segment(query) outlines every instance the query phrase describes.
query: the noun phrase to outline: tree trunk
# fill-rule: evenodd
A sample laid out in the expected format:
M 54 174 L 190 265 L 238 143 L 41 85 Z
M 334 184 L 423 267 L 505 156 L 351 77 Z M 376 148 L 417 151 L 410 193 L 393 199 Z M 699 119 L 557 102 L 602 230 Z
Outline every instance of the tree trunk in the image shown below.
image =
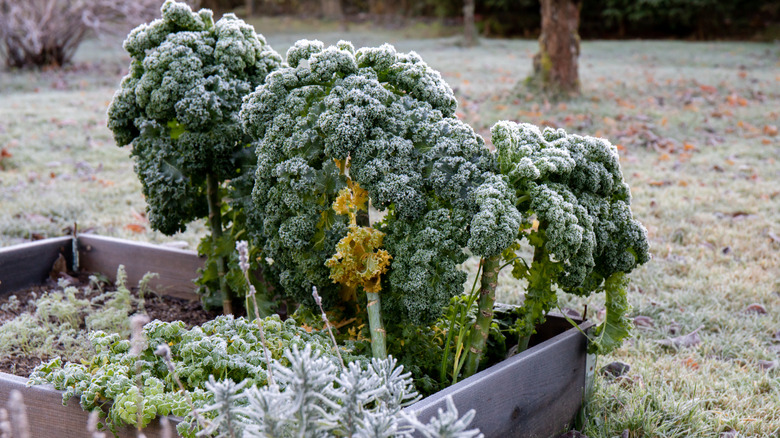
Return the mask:
M 342 20 L 343 14 L 340 0 L 321 0 L 322 14 L 324 19 L 335 20 Z
M 578 75 L 578 59 L 580 48 L 580 39 L 578 33 L 581 0 L 541 0 L 541 34 L 539 40 L 540 51 L 533 57 L 534 72 L 530 82 L 538 84 L 543 90 L 558 94 L 579 94 L 580 86 Z
M 464 45 L 467 47 L 471 47 L 477 45 L 477 33 L 475 23 L 475 0 L 464 0 L 463 12 L 464 26 Z
M 254 0 L 245 0 L 245 4 L 246 12 L 245 11 L 246 17 L 252 17 L 254 14 Z

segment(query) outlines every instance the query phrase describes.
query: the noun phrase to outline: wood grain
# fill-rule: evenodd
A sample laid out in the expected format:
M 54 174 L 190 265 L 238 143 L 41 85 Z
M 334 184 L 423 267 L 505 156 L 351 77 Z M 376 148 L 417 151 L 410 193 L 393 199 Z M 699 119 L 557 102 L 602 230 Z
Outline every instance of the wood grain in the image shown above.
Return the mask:
M 72 237 L 65 236 L 0 248 L 0 295 L 23 289 L 30 286 L 44 283 L 60 253 L 64 255 L 69 267 L 72 263 Z
M 26 386 L 27 379 L 0 372 L 0 407 L 6 407 L 12 390 L 17 390 L 22 393 L 26 409 L 30 438 L 91 438 L 91 434 L 87 432 L 87 424 L 89 413 L 82 410 L 77 398 L 71 398 L 65 407 L 62 403 L 62 392 L 53 389 L 50 385 Z M 148 427 L 144 429 L 144 434 L 149 438 L 162 436 L 158 421 L 154 420 Z M 123 438 L 137 438 L 136 430 L 128 426 L 119 430 L 118 437 Z
M 505 437 L 544 438 L 555 437 L 569 429 L 581 407 L 586 387 L 586 354 L 587 340 L 577 329 L 568 325 L 569 329 L 541 343 L 486 370 L 482 371 L 407 408 L 416 412 L 420 421 L 425 422 L 438 414 L 438 410 L 447 410 L 446 397 L 451 396 L 460 416 L 471 409 L 476 409 L 476 417 L 470 426 L 481 430 L 485 437 Z M 561 327 L 561 318 L 548 317 L 549 324 Z M 593 325 L 589 321 L 579 325 L 581 330 L 587 330 Z
M 546 323 L 537 328 L 537 334 L 531 340 L 533 347 L 407 408 L 416 411 L 421 421 L 427 422 L 440 409 L 446 409 L 446 397 L 451 396 L 461 415 L 470 409 L 476 409 L 477 414 L 471 426 L 479 428 L 486 437 L 512 437 L 545 438 L 557 436 L 571 425 L 581 407 L 586 387 L 586 338 L 561 316 L 549 315 Z M 161 293 L 195 300 L 193 279 L 197 277 L 197 269 L 203 266 L 203 259 L 193 252 L 92 235 L 81 235 L 78 239 L 80 266 L 82 270 L 100 272 L 114 278 L 118 265 L 125 265 L 130 286 L 134 285 L 149 271 L 161 276 L 151 284 Z M 83 412 L 74 398 L 63 407 L 60 392 L 49 386 L 26 387 L 26 379 L 0 372 L 0 406 L 5 406 L 12 390 L 17 389 L 23 393 L 33 437 L 89 437 L 86 431 L 87 413 Z M 19 289 L 45 280 L 54 261 L 61 252 L 67 256 L 71 253 L 71 237 L 64 237 L 0 249 L 0 291 Z M 156 422 L 144 431 L 147 437 L 160 437 L 159 428 Z M 119 437 L 135 437 L 135 430 L 127 428 L 121 431 Z M 585 321 L 578 326 L 582 330 L 588 330 L 593 324 Z
M 194 252 L 95 235 L 80 235 L 78 239 L 79 243 L 79 265 L 81 270 L 104 273 L 114 282 L 118 265 L 125 265 L 129 286 L 135 286 L 146 273 L 156 273 L 160 275 L 149 284 L 153 290 L 165 295 L 194 300 L 200 299 L 195 293 L 196 285 L 192 282 L 198 277 L 197 270 L 203 267 L 204 260 Z

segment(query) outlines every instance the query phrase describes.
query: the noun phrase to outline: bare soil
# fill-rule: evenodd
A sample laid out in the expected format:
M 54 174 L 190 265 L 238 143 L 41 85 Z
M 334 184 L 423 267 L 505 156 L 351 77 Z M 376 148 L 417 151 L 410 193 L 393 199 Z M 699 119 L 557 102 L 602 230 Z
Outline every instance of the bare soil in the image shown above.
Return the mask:
M 217 316 L 218 312 L 204 310 L 200 302 L 155 294 L 147 292 L 144 296 L 144 312 L 149 316 L 150 320 L 158 319 L 162 321 L 169 322 L 180 320 L 184 322 L 188 328 L 205 323 Z M 0 325 L 25 312 L 35 313 L 34 301 L 45 293 L 52 291 L 62 291 L 55 280 L 48 279 L 45 284 L 32 287 L 0 296 Z M 27 377 L 37 365 L 44 361 L 52 359 L 54 357 L 32 357 L 0 354 L 0 371 L 21 376 Z M 88 294 L 89 286 L 89 273 L 79 273 L 67 276 L 72 285 L 78 288 L 77 298 L 89 298 L 94 297 L 96 293 Z M 4 307 L 11 296 L 15 296 L 19 303 L 18 308 L 12 310 Z M 114 285 L 104 285 L 102 290 L 113 290 Z M 132 294 L 137 297 L 139 292 L 131 287 Z

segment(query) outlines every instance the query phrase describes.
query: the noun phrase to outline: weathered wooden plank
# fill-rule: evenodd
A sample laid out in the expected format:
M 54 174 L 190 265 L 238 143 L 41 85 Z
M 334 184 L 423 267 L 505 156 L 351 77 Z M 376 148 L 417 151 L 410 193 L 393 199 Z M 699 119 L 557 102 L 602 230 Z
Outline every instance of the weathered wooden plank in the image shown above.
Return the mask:
M 478 412 L 472 427 L 479 427 L 486 437 L 552 437 L 565 430 L 572 422 L 581 406 L 586 386 L 586 338 L 564 318 L 551 315 L 543 326 L 539 327 L 531 342 L 542 342 L 526 351 L 419 402 L 408 409 L 416 410 L 421 420 L 426 421 L 440 409 L 445 409 L 445 398 L 450 394 L 461 414 L 474 407 Z M 80 267 L 84 270 L 100 272 L 113 277 L 119 264 L 125 264 L 130 284 L 136 283 L 147 272 L 157 272 L 161 277 L 152 285 L 165 294 L 195 299 L 193 280 L 204 261 L 192 252 L 92 235 L 80 235 L 79 240 Z M 12 389 L 19 389 L 24 395 L 33 436 L 88 437 L 86 430 L 87 413 L 82 412 L 76 400 L 71 400 L 66 407 L 61 405 L 61 393 L 48 386 L 25 387 L 26 379 L 0 373 L 0 407 L 6 403 Z M 71 237 L 0 249 L 0 276 L 11 270 L 8 278 L 22 277 L 33 284 L 43 282 L 59 252 L 71 254 Z M 147 437 L 160 436 L 157 423 L 144 431 Z M 119 436 L 132 438 L 136 432 L 126 428 Z M 579 325 L 584 331 L 593 323 L 586 322 Z
M 114 282 L 118 265 L 125 265 L 129 286 L 134 286 L 146 273 L 151 272 L 159 274 L 149 285 L 159 293 L 176 297 L 195 300 L 199 298 L 194 292 L 196 287 L 192 280 L 197 278 L 197 270 L 203 267 L 204 260 L 194 252 L 101 236 L 87 234 L 78 236 L 79 248 L 79 265 L 81 270 L 99 272 L 105 274 Z
M 61 253 L 65 256 L 70 268 L 72 263 L 72 238 L 67 236 L 56 238 L 46 239 L 38 241 L 0 248 L 0 295 L 22 289 L 33 285 L 42 284 L 48 276 L 54 263 Z
M 471 426 L 478 428 L 487 437 L 549 438 L 566 431 L 572 424 L 582 404 L 586 383 L 586 354 L 587 340 L 577 329 L 572 328 L 492 367 L 476 374 L 407 408 L 416 411 L 420 420 L 424 422 L 437 415 L 439 409 L 446 410 L 446 397 L 451 396 L 461 415 L 473 407 L 477 414 Z M 580 325 L 584 331 L 593 325 L 589 321 Z M 557 325 L 556 317 L 550 317 L 551 323 Z
M 87 424 L 89 413 L 82 410 L 77 398 L 71 398 L 65 407 L 62 403 L 62 392 L 55 390 L 49 385 L 43 385 L 26 387 L 27 379 L 0 372 L 0 407 L 6 407 L 12 390 L 17 390 L 22 393 L 26 410 L 30 437 L 37 438 L 91 438 L 91 434 L 87 432 Z M 147 437 L 161 437 L 161 432 L 158 421 L 153 421 L 144 431 Z M 119 438 L 137 438 L 135 429 L 127 427 L 119 431 Z

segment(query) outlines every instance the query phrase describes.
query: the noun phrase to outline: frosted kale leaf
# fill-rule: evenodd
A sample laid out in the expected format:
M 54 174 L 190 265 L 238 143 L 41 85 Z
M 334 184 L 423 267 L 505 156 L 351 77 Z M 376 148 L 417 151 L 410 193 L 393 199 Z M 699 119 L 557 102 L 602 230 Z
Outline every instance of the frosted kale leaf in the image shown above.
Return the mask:
M 311 304 L 310 288 L 317 285 L 327 306 L 338 301 L 338 286 L 332 283 L 325 263 L 335 252 L 336 244 L 348 233 L 348 218 L 333 211 L 332 205 L 349 180 L 368 191 L 372 206 L 387 216 L 380 222 L 374 221 L 373 226 L 385 235 L 383 243 L 392 258 L 388 274 L 382 276 L 382 313 L 417 323 L 433 322 L 452 297 L 462 292 L 465 275 L 457 269 L 466 257 L 465 248 L 480 256 L 497 254 L 513 241 L 522 220 L 514 205 L 514 193 L 497 173 L 496 161 L 481 138 L 468 125 L 455 118 L 456 98 L 439 73 L 424 63 L 416 53 L 399 53 L 390 45 L 356 50 L 347 41 L 327 48 L 319 41 L 299 41 L 287 54 L 289 66 L 269 74 L 267 81 L 245 100 L 240 115 L 246 133 L 257 140 L 258 165 L 254 193 L 253 230 L 264 256 L 274 261 L 271 268 L 285 292 L 300 302 Z

